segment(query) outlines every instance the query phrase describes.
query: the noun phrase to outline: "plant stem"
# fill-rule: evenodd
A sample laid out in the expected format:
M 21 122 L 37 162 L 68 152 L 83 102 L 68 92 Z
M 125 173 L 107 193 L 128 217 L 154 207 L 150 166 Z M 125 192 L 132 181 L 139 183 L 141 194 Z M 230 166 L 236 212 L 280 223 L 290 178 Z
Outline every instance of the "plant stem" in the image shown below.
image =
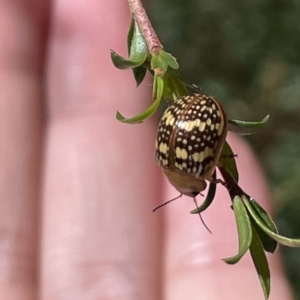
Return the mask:
M 158 54 L 158 53 L 163 47 L 156 34 L 146 13 L 145 9 L 144 9 L 140 0 L 128 0 L 128 3 L 132 14 L 140 29 L 147 44 L 149 52 L 154 54 Z

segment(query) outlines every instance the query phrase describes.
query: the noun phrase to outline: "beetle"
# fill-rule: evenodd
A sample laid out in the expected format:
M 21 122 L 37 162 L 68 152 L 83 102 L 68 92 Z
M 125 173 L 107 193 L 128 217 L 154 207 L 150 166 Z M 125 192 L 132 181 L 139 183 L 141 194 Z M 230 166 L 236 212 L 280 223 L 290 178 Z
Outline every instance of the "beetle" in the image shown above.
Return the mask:
M 226 138 L 228 125 L 226 115 L 221 105 L 214 97 L 203 94 L 197 93 L 181 97 L 174 101 L 165 111 L 159 123 L 157 133 L 155 145 L 155 159 L 172 185 L 180 192 L 180 196 L 185 195 L 194 198 L 206 188 L 206 181 L 213 181 L 212 175 L 219 163 L 220 155 Z

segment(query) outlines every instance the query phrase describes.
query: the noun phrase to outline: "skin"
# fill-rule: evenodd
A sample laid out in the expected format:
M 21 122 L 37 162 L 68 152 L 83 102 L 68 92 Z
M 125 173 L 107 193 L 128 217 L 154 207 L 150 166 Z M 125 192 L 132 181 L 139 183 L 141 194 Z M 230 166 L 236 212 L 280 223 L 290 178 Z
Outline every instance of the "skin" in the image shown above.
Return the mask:
M 236 230 L 228 196 L 223 187 L 219 186 L 217 197 L 212 205 L 202 216 L 213 233 L 209 234 L 196 216 L 188 213 L 194 206 L 192 199 L 184 197 L 154 213 L 150 211 L 157 205 L 179 194 L 170 186 L 154 161 L 155 118 L 133 127 L 115 121 L 116 109 L 128 116 L 138 113 L 151 102 L 150 81 L 137 89 L 129 71 L 120 71 L 114 68 L 109 57 L 109 48 L 125 54 L 125 39 L 129 18 L 126 1 L 113 0 L 107 1 L 59 0 L 55 1 L 29 0 L 0 0 L 0 204 L 0 299 L 58 299 L 167 299 L 263 299 L 261 288 L 253 266 L 248 256 L 235 266 L 228 266 L 220 259 L 235 254 L 237 249 Z M 229 135 L 229 141 L 238 157 L 242 187 L 269 211 L 270 200 L 263 175 L 249 147 L 243 141 Z M 271 299 L 291 299 L 277 253 L 268 256 L 272 275 Z

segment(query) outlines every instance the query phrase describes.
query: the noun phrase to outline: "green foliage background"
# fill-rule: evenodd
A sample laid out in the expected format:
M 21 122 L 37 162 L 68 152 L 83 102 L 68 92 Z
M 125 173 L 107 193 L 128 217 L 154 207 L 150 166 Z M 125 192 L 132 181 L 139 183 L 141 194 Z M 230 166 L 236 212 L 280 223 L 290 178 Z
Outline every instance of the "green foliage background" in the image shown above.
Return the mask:
M 229 1 L 213 0 L 157 0 L 148 2 L 146 8 L 155 29 L 164 45 L 165 49 L 177 57 L 183 78 L 198 85 L 204 92 L 215 96 L 223 105 L 230 118 L 246 120 L 260 120 L 269 113 L 270 118 L 266 129 L 248 139 L 257 153 L 269 181 L 274 202 L 274 211 L 279 232 L 290 237 L 300 237 L 300 196 L 297 189 L 300 185 L 300 0 L 233 0 Z M 295 299 L 300 299 L 300 249 L 281 247 L 285 269 L 295 294 Z

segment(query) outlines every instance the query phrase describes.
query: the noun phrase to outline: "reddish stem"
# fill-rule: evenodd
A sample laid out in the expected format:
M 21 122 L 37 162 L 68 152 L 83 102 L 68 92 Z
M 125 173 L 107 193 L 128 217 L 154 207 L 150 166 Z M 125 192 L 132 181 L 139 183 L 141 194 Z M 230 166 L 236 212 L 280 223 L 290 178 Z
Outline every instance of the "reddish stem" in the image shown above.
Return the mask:
M 129 5 L 131 12 L 141 31 L 145 39 L 150 53 L 158 54 L 158 53 L 163 47 L 156 34 L 144 9 L 140 0 L 128 0 Z

